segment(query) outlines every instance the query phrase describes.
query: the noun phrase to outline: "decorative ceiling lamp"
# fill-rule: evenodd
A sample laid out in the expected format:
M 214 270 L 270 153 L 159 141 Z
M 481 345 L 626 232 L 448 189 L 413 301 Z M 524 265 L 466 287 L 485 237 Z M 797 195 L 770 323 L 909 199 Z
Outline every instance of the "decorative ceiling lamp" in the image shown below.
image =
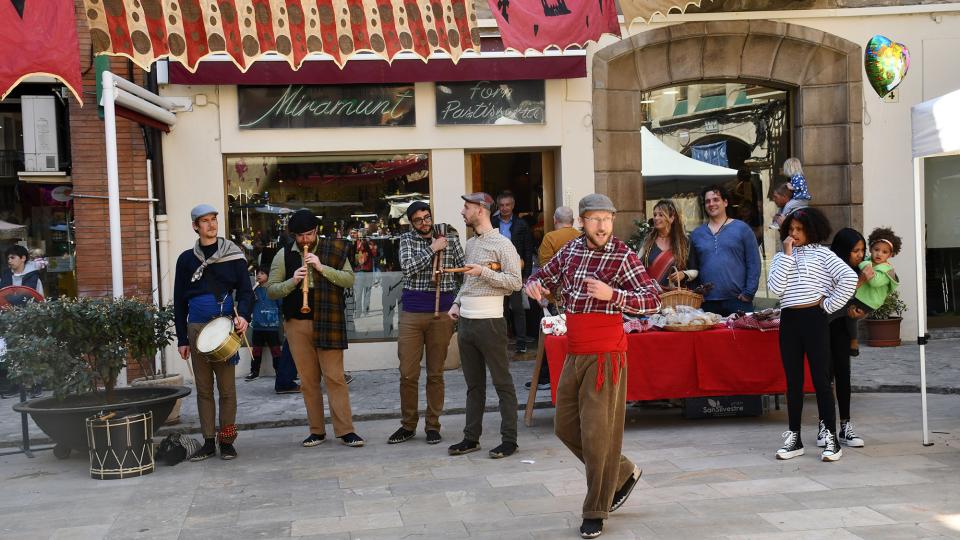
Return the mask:
M 83 0 L 95 53 L 129 57 L 146 70 L 155 60 L 166 57 L 181 62 L 189 71 L 195 71 L 200 60 L 211 54 L 227 54 L 243 72 L 262 55 L 273 53 L 284 57 L 293 69 L 298 69 L 308 54 L 327 53 L 341 68 L 355 53 L 370 52 L 390 61 L 400 52 L 412 52 L 425 61 L 434 51 L 448 53 L 455 63 L 466 50 L 479 51 L 480 38 L 472 0 L 96 0 L 95 0 Z

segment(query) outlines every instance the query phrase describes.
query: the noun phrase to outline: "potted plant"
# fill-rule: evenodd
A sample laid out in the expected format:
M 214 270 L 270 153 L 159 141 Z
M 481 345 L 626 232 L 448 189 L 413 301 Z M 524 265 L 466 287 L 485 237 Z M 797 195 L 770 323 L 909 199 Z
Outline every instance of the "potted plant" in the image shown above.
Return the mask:
M 901 345 L 900 332 L 900 326 L 902 319 L 902 315 L 907 309 L 906 304 L 900 299 L 898 291 L 894 291 L 888 296 L 880 307 L 866 317 L 865 321 L 868 331 L 868 337 L 866 344 L 873 347 L 892 347 Z
M 152 411 L 154 418 L 166 419 L 176 400 L 190 394 L 189 387 L 116 388 L 117 378 L 129 359 L 152 358 L 172 337 L 169 312 L 135 298 L 77 298 L 31 303 L 0 313 L 0 333 L 7 341 L 6 362 L 11 376 L 27 386 L 39 382 L 53 390 L 54 397 L 35 399 L 13 406 L 16 411 L 29 413 L 35 422 L 56 444 L 54 452 L 57 457 L 67 457 L 71 450 L 86 450 L 85 418 L 101 412 L 120 411 L 131 413 Z
M 173 312 L 172 307 L 159 308 L 156 312 L 144 311 L 141 303 L 127 303 L 121 310 L 123 320 L 131 322 L 126 325 L 128 331 L 126 336 L 134 346 L 131 351 L 133 360 L 137 363 L 143 376 L 129 381 L 132 387 L 164 386 L 173 387 L 183 386 L 184 378 L 182 374 L 168 374 L 166 370 L 166 361 L 162 356 L 164 349 L 174 337 L 172 330 Z M 169 415 L 164 419 L 156 419 L 168 425 L 179 423 L 182 401 L 181 397 L 175 403 Z M 158 350 L 161 356 L 159 371 L 155 360 Z M 142 355 L 137 355 L 134 351 L 140 351 Z

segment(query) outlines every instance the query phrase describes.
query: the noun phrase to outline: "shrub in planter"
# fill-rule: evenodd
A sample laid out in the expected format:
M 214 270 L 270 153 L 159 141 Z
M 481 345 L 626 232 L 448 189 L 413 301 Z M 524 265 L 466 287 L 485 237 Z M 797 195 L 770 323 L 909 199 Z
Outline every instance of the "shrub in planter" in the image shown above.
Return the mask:
M 880 307 L 866 317 L 865 322 L 868 329 L 867 345 L 875 347 L 889 347 L 901 345 L 900 334 L 900 324 L 902 320 L 902 315 L 907 309 L 906 305 L 901 299 L 897 290 L 888 296 Z

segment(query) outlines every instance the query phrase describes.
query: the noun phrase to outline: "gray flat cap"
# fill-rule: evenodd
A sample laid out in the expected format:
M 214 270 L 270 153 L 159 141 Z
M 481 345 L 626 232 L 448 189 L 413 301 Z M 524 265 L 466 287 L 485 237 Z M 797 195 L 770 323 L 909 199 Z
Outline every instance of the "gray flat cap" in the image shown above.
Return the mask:
M 492 210 L 494 203 L 494 199 L 488 194 L 484 192 L 476 192 L 460 196 L 464 201 L 472 203 L 478 204 Z
M 207 204 L 200 204 L 191 209 L 191 220 L 195 222 L 200 218 L 207 215 L 212 214 L 216 215 L 219 213 L 218 210 L 211 205 Z
M 579 215 L 582 216 L 589 211 L 604 211 L 616 213 L 617 211 L 610 198 L 602 194 L 594 193 L 582 198 L 579 203 Z

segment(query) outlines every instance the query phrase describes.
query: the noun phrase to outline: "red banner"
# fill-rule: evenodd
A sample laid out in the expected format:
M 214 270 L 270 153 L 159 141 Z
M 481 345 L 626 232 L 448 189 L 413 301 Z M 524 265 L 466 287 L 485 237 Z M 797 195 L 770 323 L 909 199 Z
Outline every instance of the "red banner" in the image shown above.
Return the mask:
M 43 75 L 56 77 L 68 87 L 82 105 L 82 81 L 80 72 L 79 51 L 73 0 L 41 0 L 25 1 L 22 16 L 10 1 L 4 0 L 0 2 L 0 17 L 3 27 L 0 31 L 0 99 L 4 98 L 19 82 L 31 75 Z
M 530 49 L 541 51 L 553 46 L 562 50 L 574 45 L 581 46 L 590 41 L 596 41 L 604 34 L 621 35 L 615 0 L 569 0 L 569 6 L 566 0 L 488 0 L 488 5 L 496 18 L 504 46 L 522 53 Z

